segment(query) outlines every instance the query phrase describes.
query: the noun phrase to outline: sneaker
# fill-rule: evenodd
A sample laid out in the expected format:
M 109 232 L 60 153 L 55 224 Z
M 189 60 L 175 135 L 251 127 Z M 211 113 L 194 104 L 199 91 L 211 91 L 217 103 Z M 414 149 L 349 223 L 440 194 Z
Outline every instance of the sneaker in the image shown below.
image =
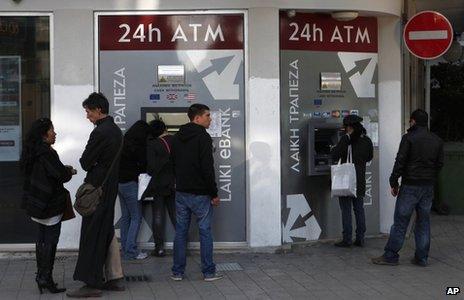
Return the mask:
M 204 275 L 204 281 L 210 282 L 213 281 L 219 280 L 223 278 L 224 276 L 222 274 L 216 273 L 212 273 L 214 274 L 208 274 Z
M 173 280 L 176 281 L 182 281 L 184 277 L 184 275 L 182 274 L 173 274 L 169 277 Z
M 425 267 L 427 266 L 427 262 L 424 262 L 419 260 L 414 257 L 414 258 L 411 259 L 411 264 L 417 265 L 418 266 Z
M 148 254 L 144 252 L 140 252 L 135 258 L 137 260 L 142 260 L 147 258 L 148 256 Z
M 351 247 L 351 243 L 349 243 L 345 241 L 342 240 L 342 241 L 335 243 L 334 246 L 339 247 L 344 247 L 346 248 Z
M 161 248 L 153 250 L 152 255 L 152 256 L 159 257 L 164 257 L 166 254 L 164 249 Z
M 386 259 L 382 254 L 382 256 L 370 259 L 372 260 L 370 261 L 374 264 L 380 265 L 384 265 L 395 266 L 399 264 L 398 262 L 394 262 L 386 260 Z

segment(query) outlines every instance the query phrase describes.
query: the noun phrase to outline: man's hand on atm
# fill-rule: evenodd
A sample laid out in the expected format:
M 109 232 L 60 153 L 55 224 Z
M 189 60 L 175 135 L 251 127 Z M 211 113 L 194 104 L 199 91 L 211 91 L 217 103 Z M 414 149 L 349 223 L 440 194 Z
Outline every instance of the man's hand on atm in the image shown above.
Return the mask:
M 220 202 L 220 198 L 218 197 L 214 197 L 216 198 L 212 198 L 211 203 L 213 206 L 219 206 Z
M 399 188 L 397 187 L 392 187 L 391 189 L 391 193 L 393 197 L 397 197 L 399 192 Z

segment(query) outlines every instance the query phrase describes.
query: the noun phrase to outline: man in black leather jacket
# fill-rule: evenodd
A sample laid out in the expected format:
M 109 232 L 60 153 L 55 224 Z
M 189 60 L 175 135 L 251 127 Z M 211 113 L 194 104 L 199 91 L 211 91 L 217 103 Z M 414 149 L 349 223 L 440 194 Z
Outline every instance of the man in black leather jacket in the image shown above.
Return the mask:
M 410 121 L 411 126 L 407 133 L 402 138 L 390 179 L 391 192 L 394 197 L 398 196 L 395 207 L 394 222 L 390 232 L 390 236 L 382 256 L 371 259 L 374 264 L 397 265 L 399 258 L 398 252 L 402 248 L 406 232 L 413 210 L 415 210 L 417 215 L 415 226 L 415 239 L 416 247 L 415 256 L 411 262 L 420 266 L 426 266 L 430 244 L 430 211 L 432 204 L 434 186 L 438 173 L 443 165 L 443 141 L 437 136 L 429 131 L 427 127 L 428 121 L 428 114 L 422 110 L 416 110 L 411 114 Z M 402 178 L 401 188 L 398 183 L 399 176 Z

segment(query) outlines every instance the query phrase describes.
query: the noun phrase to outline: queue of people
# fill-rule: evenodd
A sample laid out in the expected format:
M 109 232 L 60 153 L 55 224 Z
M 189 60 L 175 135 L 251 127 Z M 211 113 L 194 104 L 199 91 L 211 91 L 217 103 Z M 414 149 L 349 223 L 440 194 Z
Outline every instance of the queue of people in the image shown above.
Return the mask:
M 92 93 L 82 104 L 88 120 L 95 125 L 79 162 L 86 175 L 84 182 L 99 191 L 99 199 L 93 212 L 82 217 L 78 257 L 73 279 L 85 283 L 82 287 L 67 293 L 70 298 L 101 297 L 103 290 L 125 291 L 120 249 L 114 227 L 115 201 L 119 194 L 122 217 L 120 222 L 122 258 L 141 260 L 149 255 L 137 248 L 137 237 L 142 219 L 143 199 L 154 199 L 146 203 L 152 207 L 153 222 L 152 227 L 155 245 L 153 256 L 164 256 L 166 210 L 175 232 L 171 280 L 182 281 L 185 273 L 187 239 L 192 214 L 197 217 L 201 251 L 201 269 L 205 281 L 221 280 L 222 275 L 217 273 L 213 259 L 213 238 L 211 228 L 214 207 L 220 204 L 215 177 L 212 140 L 207 131 L 211 122 L 210 110 L 206 105 L 194 104 L 188 110 L 189 123 L 181 126 L 179 132 L 173 136 L 168 134 L 166 125 L 160 119 L 151 122 L 137 121 L 124 135 L 109 114 L 109 102 L 102 93 Z M 41 118 L 33 123 L 25 139 L 21 157 L 21 168 L 25 176 L 22 206 L 38 227 L 36 246 L 37 273 L 36 280 L 40 293 L 45 289 L 52 293 L 60 293 L 66 291 L 54 282 L 52 274 L 61 223 L 74 217 L 70 195 L 63 185 L 77 172 L 73 167 L 64 165 L 52 146 L 55 142 L 56 136 L 52 122 L 46 118 Z M 411 127 L 402 139 L 390 181 L 393 196 L 398 196 L 391 234 L 383 255 L 371 261 L 376 264 L 398 265 L 398 252 L 402 246 L 406 230 L 413 210 L 417 211 L 416 228 L 416 255 L 411 262 L 426 267 L 430 241 L 430 223 L 429 216 L 433 192 L 433 183 L 443 163 L 443 142 L 427 129 L 428 116 L 425 111 L 417 110 L 411 116 Z M 365 191 L 365 175 L 366 165 L 373 157 L 373 146 L 358 116 L 350 115 L 342 120 L 346 133 L 332 151 L 333 160 L 346 162 L 351 154 L 356 174 L 356 194 L 348 197 L 340 197 L 339 202 L 342 215 L 343 239 L 334 245 L 339 247 L 364 246 L 366 226 L 363 202 Z M 147 173 L 152 178 L 143 194 L 139 198 L 138 183 L 139 174 Z M 355 242 L 352 241 L 352 208 L 356 219 Z M 397 181 L 402 178 L 401 187 Z

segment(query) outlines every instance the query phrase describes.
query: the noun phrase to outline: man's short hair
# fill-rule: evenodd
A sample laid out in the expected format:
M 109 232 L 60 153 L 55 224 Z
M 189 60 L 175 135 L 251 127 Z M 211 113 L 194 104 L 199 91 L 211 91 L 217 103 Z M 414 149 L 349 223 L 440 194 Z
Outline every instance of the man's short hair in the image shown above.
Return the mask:
M 109 112 L 109 103 L 107 99 L 102 93 L 98 92 L 99 93 L 95 92 L 91 94 L 90 94 L 87 99 L 84 100 L 82 104 L 83 107 L 92 110 L 99 108 L 101 109 L 101 113 L 106 114 L 110 113 Z
M 194 104 L 190 106 L 188 110 L 188 116 L 191 122 L 192 121 L 193 121 L 196 116 L 200 116 L 204 114 L 206 110 L 207 111 L 211 109 L 207 106 L 203 104 Z
M 418 126 L 419 125 L 426 126 L 428 123 L 428 116 L 427 112 L 421 109 L 417 109 L 411 113 L 410 119 L 414 120 Z

